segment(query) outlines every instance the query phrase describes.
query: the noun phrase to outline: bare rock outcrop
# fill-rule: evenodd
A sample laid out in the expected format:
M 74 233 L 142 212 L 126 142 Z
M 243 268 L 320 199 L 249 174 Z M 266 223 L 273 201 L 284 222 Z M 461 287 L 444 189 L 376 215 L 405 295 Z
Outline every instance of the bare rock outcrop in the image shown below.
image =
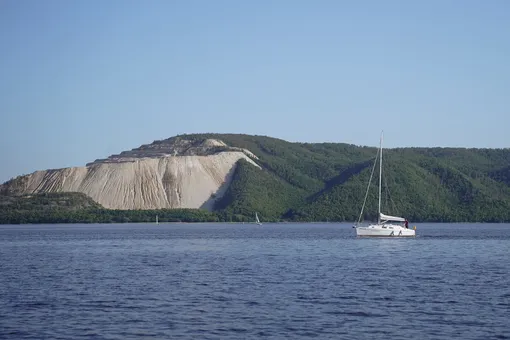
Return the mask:
M 29 194 L 43 192 L 82 192 L 106 208 L 117 209 L 201 208 L 211 210 L 215 200 L 221 197 L 227 189 L 238 161 L 244 159 L 257 167 L 256 157 L 247 150 L 229 147 L 220 140 L 210 139 L 196 141 L 183 138 L 175 138 L 170 140 L 160 141 L 92 162 L 83 167 L 76 167 L 52 170 L 37 171 L 31 174 L 18 177 L 0 186 L 0 191 L 11 194 Z

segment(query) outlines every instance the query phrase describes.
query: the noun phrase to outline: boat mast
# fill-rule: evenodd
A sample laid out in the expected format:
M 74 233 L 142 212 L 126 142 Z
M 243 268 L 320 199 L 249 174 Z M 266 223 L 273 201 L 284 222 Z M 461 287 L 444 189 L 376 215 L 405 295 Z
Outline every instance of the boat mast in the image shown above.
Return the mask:
M 383 131 L 381 132 L 380 143 L 380 147 L 379 170 L 379 192 L 378 211 L 378 224 L 380 224 L 381 220 L 381 202 L 382 174 L 382 151 L 383 135 Z

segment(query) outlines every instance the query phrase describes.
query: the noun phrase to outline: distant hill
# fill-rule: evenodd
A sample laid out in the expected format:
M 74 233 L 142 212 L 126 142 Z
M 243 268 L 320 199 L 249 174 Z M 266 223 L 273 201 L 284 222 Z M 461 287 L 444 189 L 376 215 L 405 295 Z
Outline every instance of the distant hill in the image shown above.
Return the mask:
M 99 193 L 103 200 L 115 204 L 116 198 L 131 209 L 199 208 L 213 211 L 218 220 L 250 220 L 257 211 L 262 221 L 277 220 L 306 221 L 354 221 L 358 218 L 376 153 L 376 148 L 337 143 L 293 143 L 271 137 L 234 134 L 195 134 L 177 136 L 91 163 L 79 170 L 54 170 L 43 174 L 20 177 L 4 184 L 0 189 L 5 195 L 29 194 L 35 192 L 83 191 L 97 202 L 102 203 L 85 189 L 93 187 L 92 193 Z M 456 221 L 497 222 L 510 221 L 510 149 L 418 148 L 384 149 L 383 211 L 388 214 L 404 216 L 413 222 L 426 221 Z M 365 211 L 365 219 L 375 219 L 377 208 L 377 176 L 374 176 Z M 76 174 L 72 181 L 65 171 Z M 179 204 L 172 205 L 176 198 L 180 197 Z M 123 207 L 106 206 L 117 210 Z M 115 192 L 112 199 L 108 190 Z
M 175 138 L 170 141 L 159 141 L 103 159 L 99 159 L 85 166 L 37 171 L 29 175 L 16 177 L 0 186 L 0 194 L 9 195 L 22 195 L 53 192 L 82 192 L 104 207 L 110 209 L 132 210 L 184 208 L 198 208 L 212 210 L 216 196 L 220 197 L 228 187 L 237 161 L 243 159 L 255 166 L 256 157 L 248 151 L 228 146 L 221 141 L 212 139 L 194 140 L 183 138 Z
M 41 194 L 17 196 L 10 196 L 0 195 L 0 206 L 2 211 L 15 209 L 28 211 L 37 210 L 47 211 L 52 210 L 73 211 L 87 209 L 98 209 L 102 207 L 87 196 L 81 193 L 39 193 Z

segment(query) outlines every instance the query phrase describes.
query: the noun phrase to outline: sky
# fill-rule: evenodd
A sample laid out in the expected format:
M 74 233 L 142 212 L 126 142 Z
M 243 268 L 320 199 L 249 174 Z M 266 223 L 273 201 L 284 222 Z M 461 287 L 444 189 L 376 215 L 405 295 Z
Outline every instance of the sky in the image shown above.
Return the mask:
M 501 148 L 510 146 L 510 16 L 510 0 L 347 1 L 339 0 L 171 0 L 0 0 L 0 182 L 38 170 L 84 165 L 88 162 L 178 134 L 205 132 L 258 134 L 302 142 L 338 142 L 374 146 L 378 144 L 380 131 L 384 129 L 385 147 L 436 146 Z

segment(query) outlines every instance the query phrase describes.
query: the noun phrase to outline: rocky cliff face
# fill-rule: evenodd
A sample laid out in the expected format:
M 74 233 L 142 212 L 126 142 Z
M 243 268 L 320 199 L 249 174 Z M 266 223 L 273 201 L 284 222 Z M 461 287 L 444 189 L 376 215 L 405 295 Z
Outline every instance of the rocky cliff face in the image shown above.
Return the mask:
M 229 185 L 238 160 L 243 159 L 258 167 L 254 161 L 257 157 L 247 150 L 230 147 L 221 141 L 212 139 L 197 141 L 176 137 L 168 140 L 160 141 L 102 159 L 97 160 L 85 166 L 52 170 L 37 171 L 28 175 L 18 177 L 3 184 L 0 188 L 0 192 L 12 194 L 28 194 L 44 192 L 82 192 L 106 208 L 117 209 L 201 208 L 211 210 L 215 201 L 223 195 Z

